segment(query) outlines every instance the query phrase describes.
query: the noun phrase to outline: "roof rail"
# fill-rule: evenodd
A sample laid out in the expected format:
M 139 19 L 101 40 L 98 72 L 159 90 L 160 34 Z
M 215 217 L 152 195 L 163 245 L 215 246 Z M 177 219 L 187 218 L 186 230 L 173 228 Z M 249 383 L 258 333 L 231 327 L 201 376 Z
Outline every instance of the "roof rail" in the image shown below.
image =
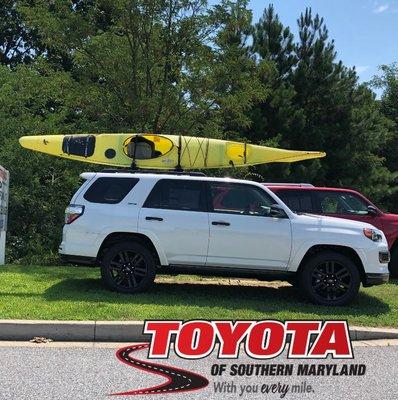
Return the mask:
M 106 168 L 108 169 L 104 169 L 100 172 L 107 173 L 120 173 L 153 174 L 158 174 L 175 175 L 198 176 L 207 176 L 202 172 L 195 172 L 168 170 L 145 169 L 135 169 L 119 168 L 121 169 L 115 168 Z
M 267 182 L 262 183 L 267 186 L 290 186 L 307 187 L 313 187 L 315 186 L 309 183 L 284 183 L 278 182 L 280 183 Z

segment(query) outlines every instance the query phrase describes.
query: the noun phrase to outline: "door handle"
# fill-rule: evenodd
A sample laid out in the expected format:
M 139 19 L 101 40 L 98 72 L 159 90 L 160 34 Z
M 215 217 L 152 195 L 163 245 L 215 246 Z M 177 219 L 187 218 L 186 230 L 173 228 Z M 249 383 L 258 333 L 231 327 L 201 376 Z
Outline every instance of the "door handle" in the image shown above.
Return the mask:
M 230 226 L 230 223 L 229 222 L 221 221 L 214 221 L 213 220 L 212 225 L 225 226 Z
M 159 217 L 148 216 L 144 218 L 147 220 L 158 221 L 163 221 L 163 218 Z

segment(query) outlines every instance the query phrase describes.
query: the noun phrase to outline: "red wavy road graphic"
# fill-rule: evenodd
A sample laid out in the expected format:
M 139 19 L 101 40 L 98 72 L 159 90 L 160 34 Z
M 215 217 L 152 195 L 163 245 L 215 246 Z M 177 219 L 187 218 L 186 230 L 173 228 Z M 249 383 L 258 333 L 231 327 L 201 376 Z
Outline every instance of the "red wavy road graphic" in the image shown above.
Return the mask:
M 209 382 L 206 378 L 198 374 L 188 371 L 156 363 L 153 363 L 137 359 L 130 356 L 132 352 L 149 348 L 149 343 L 144 344 L 134 345 L 119 349 L 116 353 L 117 358 L 122 362 L 132 367 L 154 374 L 159 375 L 167 379 L 167 381 L 157 386 L 111 394 L 114 396 L 120 396 L 152 394 L 166 394 L 197 390 L 201 389 L 207 386 Z

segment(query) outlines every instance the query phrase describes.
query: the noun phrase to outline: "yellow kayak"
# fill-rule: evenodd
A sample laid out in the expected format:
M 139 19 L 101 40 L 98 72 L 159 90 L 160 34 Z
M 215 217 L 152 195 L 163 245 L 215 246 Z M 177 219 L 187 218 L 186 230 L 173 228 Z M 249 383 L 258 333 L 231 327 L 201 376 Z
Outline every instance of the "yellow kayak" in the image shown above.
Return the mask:
M 324 152 L 286 150 L 237 142 L 198 137 L 170 135 L 120 133 L 120 134 L 56 135 L 23 136 L 19 140 L 22 147 L 32 150 L 68 159 L 117 167 L 134 167 L 146 169 L 170 169 L 177 168 L 186 169 L 221 168 L 233 166 L 247 166 L 275 162 L 293 162 L 310 159 L 324 157 Z

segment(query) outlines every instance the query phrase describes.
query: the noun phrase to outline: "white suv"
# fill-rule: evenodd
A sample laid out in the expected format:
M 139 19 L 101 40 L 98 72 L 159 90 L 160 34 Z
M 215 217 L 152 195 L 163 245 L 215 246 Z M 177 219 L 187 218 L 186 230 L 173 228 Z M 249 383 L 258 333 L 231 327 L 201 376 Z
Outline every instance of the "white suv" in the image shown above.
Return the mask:
M 294 213 L 273 193 L 262 185 L 254 182 L 224 178 L 210 178 L 196 174 L 161 174 L 149 173 L 103 172 L 99 173 L 82 173 L 84 183 L 73 197 L 66 211 L 62 242 L 59 250 L 63 260 L 77 264 L 100 265 L 103 280 L 110 289 L 122 292 L 134 293 L 145 290 L 153 283 L 156 273 L 215 275 L 256 278 L 262 280 L 287 280 L 300 287 L 310 300 L 318 304 L 333 305 L 347 304 L 357 295 L 361 281 L 365 287 L 388 282 L 389 250 L 384 234 L 369 224 L 341 219 Z

